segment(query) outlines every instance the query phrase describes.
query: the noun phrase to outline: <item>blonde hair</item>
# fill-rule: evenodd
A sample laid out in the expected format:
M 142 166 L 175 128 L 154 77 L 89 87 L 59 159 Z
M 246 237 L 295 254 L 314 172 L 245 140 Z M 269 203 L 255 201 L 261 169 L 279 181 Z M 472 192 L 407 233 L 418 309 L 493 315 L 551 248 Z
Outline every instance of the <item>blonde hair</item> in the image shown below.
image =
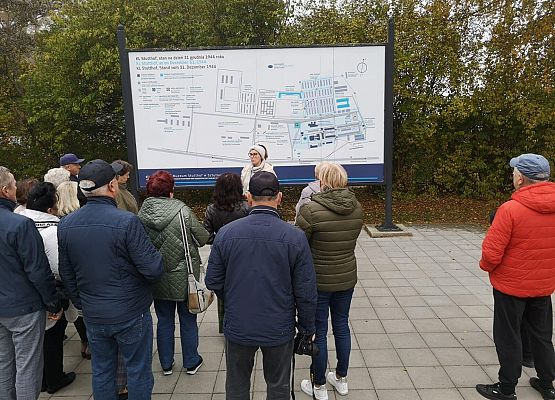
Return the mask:
M 319 179 L 320 172 L 322 168 L 325 164 L 328 164 L 328 162 L 324 161 L 319 163 L 315 166 L 315 177 L 318 181 L 320 178 Z
M 44 176 L 44 182 L 49 182 L 53 184 L 57 188 L 61 183 L 66 182 L 70 180 L 70 172 L 62 167 L 53 168 L 48 171 Z
M 344 168 L 340 164 L 330 163 L 326 163 L 321 166 L 319 176 L 320 183 L 322 190 L 330 189 L 343 188 L 347 187 L 348 181 L 348 176 Z
M 58 216 L 62 217 L 76 210 L 80 207 L 77 195 L 77 182 L 67 181 L 62 183 L 57 187 L 58 201 Z

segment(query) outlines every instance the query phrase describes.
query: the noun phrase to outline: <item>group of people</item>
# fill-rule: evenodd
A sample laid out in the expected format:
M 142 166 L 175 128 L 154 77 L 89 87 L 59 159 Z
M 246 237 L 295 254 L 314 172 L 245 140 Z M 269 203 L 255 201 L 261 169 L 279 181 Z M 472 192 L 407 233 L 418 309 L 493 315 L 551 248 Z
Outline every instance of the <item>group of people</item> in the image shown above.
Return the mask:
M 93 160 L 80 167 L 84 160 L 70 153 L 60 157 L 60 168 L 49 169 L 42 182 L 27 179 L 17 183 L 9 169 L 0 166 L 0 252 L 7 261 L 1 265 L 4 279 L 0 283 L 0 399 L 36 399 L 41 390 L 52 394 L 74 381 L 75 373 L 63 371 L 63 343 L 67 322 L 74 322 L 82 342 L 81 354 L 92 361 L 94 398 L 103 399 L 150 399 L 153 387 L 152 360 L 153 335 L 150 308 L 153 303 L 157 319 L 157 349 L 164 376 L 172 374 L 175 363 L 175 312 L 179 318 L 183 369 L 193 376 L 204 363 L 198 351 L 199 338 L 196 314 L 189 312 L 187 304 L 189 269 L 199 280 L 201 264 L 198 248 L 208 243 L 213 244 L 206 271 L 206 286 L 217 293 L 220 328 L 226 338 L 227 398 L 248 399 L 254 354 L 259 347 L 264 354 L 268 397 L 287 398 L 290 390 L 289 377 L 296 333 L 315 342 L 321 349 L 314 361 L 316 374 L 313 382 L 303 381 L 302 390 L 321 399 L 327 398 L 326 380 L 342 394 L 347 393 L 347 373 L 350 348 L 348 317 L 350 302 L 357 279 L 354 247 L 362 226 L 362 208 L 347 186 L 347 173 L 339 164 L 323 163 L 317 167 L 318 189 L 310 199 L 302 198 L 295 226 L 282 220 L 277 209 L 283 197 L 264 145 L 254 145 L 249 151 L 250 164 L 240 174 L 224 173 L 217 180 L 211 204 L 207 207 L 203 224 L 183 202 L 174 198 L 175 178 L 166 171 L 157 171 L 148 177 L 145 199 L 140 208 L 125 186 L 132 166 L 124 161 Z M 327 356 L 326 341 L 330 309 L 339 363 L 335 372 L 326 374 Z
M 171 375 L 175 366 L 175 312 L 179 318 L 183 370 L 193 376 L 202 367 L 196 314 L 189 311 L 187 302 L 189 270 L 199 280 L 202 266 L 198 248 L 211 243 L 204 284 L 218 296 L 219 327 L 225 338 L 226 376 L 226 399 L 249 399 L 255 352 L 261 348 L 268 399 L 287 399 L 290 394 L 291 363 L 294 352 L 312 355 L 311 378 L 301 380 L 300 390 L 319 400 L 328 400 L 328 388 L 346 396 L 351 342 L 348 317 L 358 271 L 354 249 L 363 224 L 363 211 L 353 192 L 347 187 L 348 175 L 341 165 L 325 161 L 315 167 L 315 179 L 302 192 L 296 210 L 294 225 L 282 220 L 278 210 L 282 200 L 280 185 L 263 145 L 253 145 L 248 152 L 251 162 L 240 174 L 226 173 L 219 176 L 202 224 L 183 202 L 174 198 L 175 180 L 168 171 L 156 171 L 147 179 L 146 198 L 140 207 L 125 187 L 132 165 L 124 161 L 92 160 L 81 168 L 83 160 L 70 153 L 60 157 L 60 167 L 48 171 L 43 182 L 28 179 L 18 183 L 8 169 L 0 166 L 0 252 L 2 256 L 0 290 L 0 399 L 36 400 L 41 390 L 53 393 L 75 380 L 75 373 L 63 371 L 63 340 L 68 321 L 74 323 L 82 342 L 81 355 L 92 360 L 94 398 L 103 399 L 150 399 L 154 382 L 152 371 L 153 324 L 150 310 L 152 303 L 157 317 L 157 349 L 163 375 Z M 526 326 L 538 377 L 529 381 L 544 399 L 554 399 L 555 355 L 553 351 L 551 295 L 555 288 L 555 183 L 548 182 L 550 173 L 548 160 L 535 154 L 524 154 L 512 160 L 514 192 L 511 200 L 500 207 L 484 242 L 480 267 L 489 272 L 494 291 L 494 338 L 501 366 L 498 383 L 476 385 L 477 392 L 489 399 L 516 399 L 515 388 L 521 372 L 522 356 L 521 326 Z M 335 370 L 328 371 L 327 333 L 330 316 L 337 358 Z
M 33 222 L 35 227 L 31 232 L 39 231 L 42 244 L 31 240 L 28 244 L 25 239 L 29 233 L 18 232 L 24 237 L 18 239 L 20 248 L 11 250 L 15 252 L 4 267 L 10 269 L 9 273 L 18 277 L 15 283 L 8 279 L 4 284 L 19 295 L 10 298 L 10 292 L 0 289 L 0 294 L 17 303 L 25 304 L 29 299 L 26 293 L 36 291 L 34 281 L 28 282 L 30 273 L 38 273 L 27 269 L 28 260 L 19 251 L 31 251 L 32 256 L 41 255 L 34 268 L 44 268 L 44 260 L 42 254 L 46 255 L 48 269 L 54 277 L 54 285 L 57 298 L 56 305 L 65 311 L 52 314 L 48 314 L 44 330 L 32 329 L 30 332 L 17 332 L 17 324 L 3 333 L 13 338 L 7 345 L 5 377 L 6 381 L 1 384 L 0 398 L 23 398 L 34 398 L 33 395 L 20 394 L 21 390 L 15 390 L 13 379 L 24 384 L 32 394 L 38 388 L 51 394 L 72 383 L 76 377 L 74 372 L 65 373 L 63 367 L 63 343 L 68 322 L 73 322 L 81 341 L 81 356 L 86 359 L 91 359 L 91 348 L 84 319 L 81 312 L 69 298 L 66 285 L 60 271 L 60 263 L 58 247 L 58 229 L 61 221 L 85 204 L 87 200 L 77 182 L 83 160 L 72 154 L 66 154 L 60 158 L 60 167 L 50 169 L 44 176 L 44 181 L 40 182 L 36 179 L 25 179 L 16 183 L 8 169 L 2 169 L 2 180 L 5 184 L 5 191 L 0 196 L 4 211 L 9 211 L 15 200 L 15 213 L 27 217 L 22 220 L 10 214 L 13 224 L 5 225 L 4 239 L 13 235 L 12 228 L 28 225 L 29 221 Z M 137 213 L 138 209 L 135 199 L 126 189 L 125 184 L 132 166 L 125 161 L 117 160 L 112 164 L 119 166 L 120 171 L 116 178 L 120 184 L 117 200 L 118 207 Z M 119 353 L 118 362 L 118 392 L 121 398 L 127 398 L 127 376 L 123 357 Z M 40 353 L 19 351 L 18 333 L 24 334 L 33 343 L 42 343 Z M 37 362 L 41 360 L 41 369 L 22 367 L 17 365 L 18 358 L 11 359 L 12 352 L 20 357 L 25 355 Z M 24 308 L 16 312 L 30 313 L 38 310 Z M 18 285 L 21 281 L 27 283 L 21 292 Z M 15 192 L 8 190 L 15 184 Z M 27 361 L 23 357 L 24 366 Z M 19 378 L 20 372 L 25 374 Z M 12 375 L 16 370 L 18 375 Z
M 314 342 L 319 350 L 313 357 L 314 379 L 301 380 L 302 391 L 321 400 L 328 399 L 327 383 L 341 395 L 348 394 L 347 376 L 351 346 L 351 339 L 348 318 L 351 301 L 357 280 L 357 270 L 354 249 L 363 224 L 363 210 L 352 191 L 347 188 L 348 179 L 346 171 L 340 164 L 322 162 L 316 168 L 316 181 L 309 185 L 313 193 L 309 198 L 304 191 L 299 202 L 295 226 L 281 220 L 278 210 L 282 197 L 278 180 L 273 171 L 257 171 L 250 177 L 246 191 L 247 208 L 240 194 L 246 183 L 234 174 L 224 174 L 218 178 L 214 193 L 214 203 L 206 210 L 205 225 L 214 237 L 207 267 L 206 286 L 215 291 L 219 299 L 223 299 L 223 331 L 226 341 L 226 399 L 248 399 L 255 352 L 260 348 L 263 355 L 263 366 L 268 399 L 286 399 L 290 393 L 291 360 L 295 344 L 295 334 Z M 326 372 L 328 360 L 327 343 L 328 320 L 330 313 L 335 341 L 337 364 L 335 371 Z M 266 150 L 254 147 L 248 151 L 253 163 L 266 155 Z M 225 197 L 235 202 L 225 202 Z

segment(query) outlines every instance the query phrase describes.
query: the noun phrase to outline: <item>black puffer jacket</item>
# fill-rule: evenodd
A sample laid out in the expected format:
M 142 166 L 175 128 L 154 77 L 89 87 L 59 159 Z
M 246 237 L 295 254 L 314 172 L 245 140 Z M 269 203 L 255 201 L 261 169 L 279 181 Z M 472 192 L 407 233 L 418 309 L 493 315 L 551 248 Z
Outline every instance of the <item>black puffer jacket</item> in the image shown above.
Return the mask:
M 311 202 L 300 208 L 300 212 L 295 224 L 304 231 L 309 241 L 313 257 L 318 290 L 329 292 L 343 291 L 353 288 L 357 281 L 357 267 L 354 251 L 357 239 L 361 231 L 363 220 L 363 211 L 353 192 L 348 189 L 331 189 L 313 195 Z
M 247 202 L 244 201 L 237 204 L 232 211 L 220 210 L 214 204 L 210 204 L 207 208 L 205 213 L 204 224 L 205 229 L 209 232 L 210 236 L 207 244 L 212 244 L 217 233 L 221 227 L 235 220 L 248 215 L 249 209 Z

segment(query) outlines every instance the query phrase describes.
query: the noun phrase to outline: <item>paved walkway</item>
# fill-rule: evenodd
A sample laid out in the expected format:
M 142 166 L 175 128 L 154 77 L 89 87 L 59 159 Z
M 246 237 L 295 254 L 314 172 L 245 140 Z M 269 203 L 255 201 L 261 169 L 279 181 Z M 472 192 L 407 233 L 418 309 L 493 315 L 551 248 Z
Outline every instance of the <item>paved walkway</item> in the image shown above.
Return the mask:
M 419 226 L 409 228 L 413 237 L 375 239 L 362 232 L 356 250 L 359 273 L 359 281 L 354 294 L 350 316 L 352 336 L 352 349 L 349 373 L 349 395 L 336 397 L 330 389 L 330 399 L 433 400 L 483 399 L 474 390 L 475 383 L 489 383 L 497 380 L 498 365 L 492 338 L 492 294 L 487 275 L 478 268 L 483 231 L 469 229 L 448 227 Z M 162 400 L 190 399 L 203 400 L 225 398 L 225 360 L 223 356 L 223 338 L 218 334 L 216 307 L 212 306 L 205 314 L 199 316 L 200 334 L 200 351 L 206 361 L 196 376 L 189 376 L 180 371 L 182 360 L 177 357 L 173 376 L 162 376 L 156 352 L 153 358 L 155 382 L 153 399 Z M 71 324 L 67 331 L 70 337 L 65 346 L 65 371 L 75 371 L 78 377 L 73 384 L 50 397 L 43 394 L 41 398 L 62 399 L 92 399 L 90 361 L 84 360 L 79 355 L 80 343 Z M 528 384 L 528 378 L 535 371 L 525 368 L 516 393 L 520 400 L 542 399 Z M 308 377 L 309 358 L 297 356 L 296 382 L 297 400 L 311 399 L 300 391 L 299 381 Z M 265 386 L 261 368 L 261 357 L 258 356 L 253 379 L 253 399 L 265 399 Z M 335 361 L 333 337 L 329 337 L 330 361 Z M 203 258 L 210 251 L 202 248 Z M 179 341 L 176 352 L 181 353 Z

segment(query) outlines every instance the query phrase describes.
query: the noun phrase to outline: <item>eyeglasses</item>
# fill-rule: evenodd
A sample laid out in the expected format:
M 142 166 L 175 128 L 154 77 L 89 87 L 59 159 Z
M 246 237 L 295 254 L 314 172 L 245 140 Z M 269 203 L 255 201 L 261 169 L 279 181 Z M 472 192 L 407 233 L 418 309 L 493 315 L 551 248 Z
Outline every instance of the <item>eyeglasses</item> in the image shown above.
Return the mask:
M 260 154 L 256 152 L 252 152 L 254 153 L 248 153 L 248 156 L 251 157 L 260 156 Z

